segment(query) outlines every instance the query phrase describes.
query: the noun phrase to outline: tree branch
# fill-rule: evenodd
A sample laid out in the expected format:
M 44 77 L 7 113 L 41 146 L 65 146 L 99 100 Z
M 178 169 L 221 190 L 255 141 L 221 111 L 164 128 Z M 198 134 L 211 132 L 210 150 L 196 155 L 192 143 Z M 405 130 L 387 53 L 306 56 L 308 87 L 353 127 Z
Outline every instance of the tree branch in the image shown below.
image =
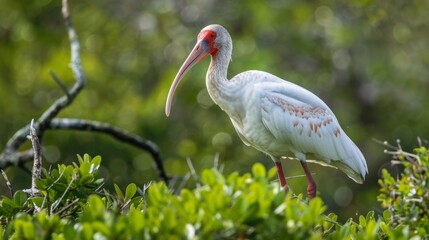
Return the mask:
M 34 160 L 32 171 L 32 180 L 31 191 L 31 195 L 35 195 L 39 192 L 36 186 L 36 181 L 40 179 L 41 179 L 42 167 L 41 149 L 40 142 L 35 129 L 33 126 L 34 122 L 34 120 L 32 120 L 30 126 L 30 131 L 28 136 L 27 137 L 31 140 L 33 148 L 33 152 Z
M 118 128 L 114 127 L 109 124 L 101 122 L 80 119 L 60 118 L 56 118 L 51 121 L 49 128 L 54 130 L 57 129 L 67 129 L 85 131 L 91 131 L 103 133 L 109 135 L 114 138 L 120 141 L 125 142 L 134 146 L 142 149 L 147 151 L 152 157 L 154 161 L 159 172 L 159 176 L 166 182 L 168 182 L 169 178 L 166 173 L 159 152 L 157 145 L 150 141 L 142 138 L 140 136 L 128 133 Z
M 86 82 L 86 78 L 81 64 L 80 55 L 80 45 L 78 40 L 77 35 L 72 25 L 71 18 L 69 13 L 67 0 L 63 0 L 62 12 L 65 24 L 67 29 L 70 42 L 71 52 L 71 66 L 76 82 L 66 95 L 58 99 L 53 103 L 49 109 L 44 112 L 37 122 L 39 123 L 38 130 L 38 135 L 42 135 L 44 131 L 50 123 L 53 118 L 57 116 L 60 111 L 70 105 L 79 93 L 83 88 Z
M 12 185 L 9 180 L 6 174 L 2 169 L 1 172 L 1 173 L 6 182 L 6 184 L 9 190 L 11 198 L 13 198 L 14 194 L 14 190 Z

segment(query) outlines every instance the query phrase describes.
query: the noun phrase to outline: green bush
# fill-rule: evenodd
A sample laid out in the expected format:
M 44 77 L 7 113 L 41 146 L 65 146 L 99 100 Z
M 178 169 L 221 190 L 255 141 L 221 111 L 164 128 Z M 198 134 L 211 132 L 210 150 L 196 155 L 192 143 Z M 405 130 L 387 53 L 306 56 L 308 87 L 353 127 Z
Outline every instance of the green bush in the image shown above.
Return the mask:
M 50 171 L 44 170 L 44 177 L 36 183 L 40 191 L 40 196 L 29 196 L 23 191 L 17 191 L 11 199 L 4 196 L 0 203 L 0 210 L 3 233 L 1 238 L 20 239 L 322 239 L 428 239 L 428 187 L 429 183 L 428 170 L 429 165 L 427 148 L 422 147 L 415 150 L 415 154 L 406 153 L 401 151 L 394 155 L 393 163 L 404 165 L 404 171 L 400 179 L 394 179 L 387 171 L 383 171 L 379 200 L 386 209 L 380 217 L 372 211 L 359 217 L 358 223 L 350 219 L 344 223 L 337 222 L 337 215 L 333 213 L 326 213 L 326 207 L 321 199 L 317 197 L 308 203 L 299 196 L 287 194 L 280 190 L 277 182 L 270 181 L 276 178 L 276 172 L 274 168 L 268 171 L 260 164 L 254 164 L 251 173 L 240 175 L 236 172 L 227 176 L 214 169 L 203 169 L 200 179 L 201 184 L 194 189 L 182 189 L 177 195 L 162 182 L 154 182 L 139 189 L 132 183 L 128 185 L 124 193 L 117 185 L 113 194 L 102 188 L 103 180 L 99 175 L 100 157 L 91 158 L 87 155 L 78 158 L 78 164 L 70 165 L 61 165 Z
M 390 213 L 390 222 L 392 227 L 401 229 L 408 232 L 412 236 L 425 236 L 428 240 L 429 230 L 429 151 L 424 147 L 414 149 L 415 154 L 404 152 L 400 149 L 397 151 L 393 152 L 394 159 L 392 160 L 392 164 L 398 164 L 403 166 L 404 170 L 398 179 L 393 178 L 387 170 L 383 169 L 382 174 L 382 179 L 379 180 L 381 194 L 378 196 L 378 200 L 381 201 L 383 207 L 389 209 Z

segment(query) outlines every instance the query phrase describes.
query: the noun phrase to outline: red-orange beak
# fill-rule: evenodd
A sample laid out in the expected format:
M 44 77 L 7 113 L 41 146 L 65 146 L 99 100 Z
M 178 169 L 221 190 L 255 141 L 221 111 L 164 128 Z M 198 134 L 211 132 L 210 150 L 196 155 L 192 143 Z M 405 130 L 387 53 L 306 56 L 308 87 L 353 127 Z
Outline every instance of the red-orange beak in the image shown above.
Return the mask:
M 184 76 L 194 65 L 202 60 L 210 53 L 211 49 L 209 44 L 206 40 L 202 39 L 200 40 L 198 40 L 198 41 L 193 49 L 181 67 L 174 80 L 170 88 L 167 98 L 166 104 L 165 113 L 167 117 L 169 116 L 172 102 L 174 93 L 177 87 L 181 80 Z

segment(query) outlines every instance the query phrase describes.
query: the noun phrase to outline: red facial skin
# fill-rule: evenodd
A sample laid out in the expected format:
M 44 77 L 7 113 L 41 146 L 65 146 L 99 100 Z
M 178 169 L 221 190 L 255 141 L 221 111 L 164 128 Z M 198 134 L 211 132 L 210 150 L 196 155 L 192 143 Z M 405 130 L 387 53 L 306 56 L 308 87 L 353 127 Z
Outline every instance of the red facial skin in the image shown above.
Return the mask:
M 215 32 L 211 30 L 202 30 L 198 35 L 197 39 L 201 41 L 206 41 L 208 44 L 210 48 L 209 54 L 214 55 L 218 50 L 218 49 L 214 47 L 214 42 L 216 38 L 217 35 L 216 32 Z

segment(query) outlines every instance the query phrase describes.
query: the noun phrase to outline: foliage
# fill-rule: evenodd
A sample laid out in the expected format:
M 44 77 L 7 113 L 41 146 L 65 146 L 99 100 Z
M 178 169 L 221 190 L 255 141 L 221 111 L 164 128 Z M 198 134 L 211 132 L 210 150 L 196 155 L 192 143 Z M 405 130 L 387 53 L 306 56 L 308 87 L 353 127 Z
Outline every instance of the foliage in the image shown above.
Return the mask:
M 404 152 L 400 149 L 394 152 L 395 159 L 391 163 L 404 166 L 404 171 L 395 180 L 387 170 L 383 169 L 382 177 L 379 181 L 381 193 L 378 198 L 381 202 L 383 207 L 389 209 L 390 213 L 390 223 L 394 227 L 406 228 L 412 236 L 417 235 L 429 236 L 429 151 L 423 146 L 414 150 L 415 154 Z
M 14 193 L 13 200 L 3 195 L 0 211 L 1 217 L 10 218 L 18 212 L 22 212 L 31 209 L 46 209 L 51 214 L 59 214 L 60 217 L 65 216 L 75 215 L 77 204 L 70 204 L 79 200 L 86 199 L 92 194 L 96 193 L 104 180 L 100 178 L 98 168 L 100 167 L 101 157 L 90 158 L 86 153 L 84 157 L 78 156 L 79 165 L 76 164 L 70 165 L 59 164 L 57 168 L 48 171 L 43 168 L 43 178 L 37 181 L 36 185 L 40 193 L 28 198 L 27 194 L 20 190 Z
M 397 155 L 405 169 L 401 179 L 395 180 L 385 170 L 381 181 L 381 193 L 379 198 L 386 209 L 380 217 L 372 211 L 358 217 L 358 222 L 350 219 L 343 223 L 337 222 L 338 215 L 332 213 L 326 214 L 326 206 L 319 197 L 307 202 L 298 196 L 280 190 L 278 183 L 272 180 L 276 178 L 276 168 L 267 171 L 261 163 L 253 165 L 252 172 L 241 175 L 235 172 L 227 176 L 215 169 L 204 169 L 200 177 L 200 185 L 193 189 L 182 188 L 177 195 L 162 182 L 154 182 L 139 189 L 133 182 L 127 186 L 124 192 L 115 184 L 115 194 L 111 194 L 106 190 L 100 190 L 103 179 L 99 177 L 100 157 L 91 158 L 88 154 L 78 158 L 80 164 L 62 165 L 50 171 L 44 171 L 44 176 L 38 183 L 41 196 L 29 197 L 22 191 L 17 191 L 12 199 L 3 196 L 0 205 L 3 233 L 2 238 L 19 239 L 322 239 L 410 239 L 428 239 L 428 220 L 427 195 L 429 178 L 427 172 L 429 151 L 422 147 L 417 150 L 410 163 L 410 154 L 403 152 Z

